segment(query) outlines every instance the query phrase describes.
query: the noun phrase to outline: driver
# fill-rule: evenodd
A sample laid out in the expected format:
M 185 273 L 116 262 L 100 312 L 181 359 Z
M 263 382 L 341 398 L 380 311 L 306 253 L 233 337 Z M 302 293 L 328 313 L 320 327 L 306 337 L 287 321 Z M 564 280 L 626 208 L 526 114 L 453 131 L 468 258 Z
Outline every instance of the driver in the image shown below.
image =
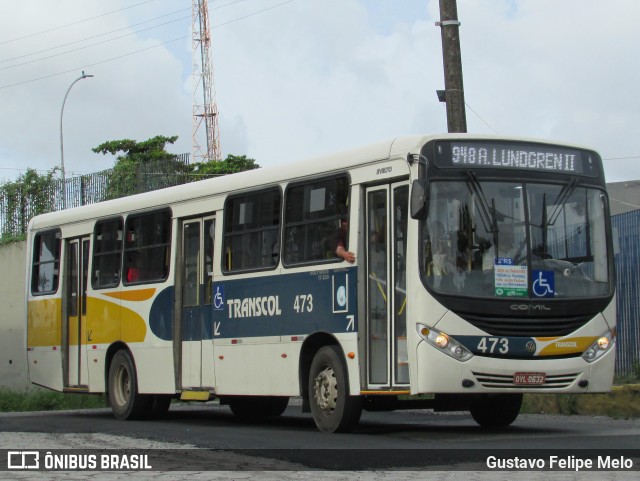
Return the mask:
M 497 244 L 498 248 L 496 254 L 496 248 L 492 245 L 483 255 L 483 271 L 494 270 L 495 258 L 508 258 L 514 260 L 515 264 L 515 258 L 518 254 L 518 250 L 514 238 L 514 227 L 512 223 L 499 225 L 497 236 Z

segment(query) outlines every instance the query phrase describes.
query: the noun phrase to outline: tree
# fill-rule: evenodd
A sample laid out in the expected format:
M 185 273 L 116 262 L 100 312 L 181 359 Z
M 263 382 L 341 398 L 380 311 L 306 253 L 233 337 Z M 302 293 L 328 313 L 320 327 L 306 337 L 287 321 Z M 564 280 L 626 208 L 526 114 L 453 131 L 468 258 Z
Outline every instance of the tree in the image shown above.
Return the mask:
M 108 141 L 92 149 L 93 152 L 112 155 L 123 154 L 118 156 L 111 176 L 108 182 L 106 199 L 110 199 L 207 178 L 256 169 L 260 167 L 255 160 L 245 156 L 228 155 L 226 159 L 219 161 L 213 160 L 189 164 L 165 150 L 166 145 L 174 143 L 179 137 L 156 136 L 143 142 L 139 142 L 129 139 Z
M 178 136 L 167 137 L 159 135 L 142 142 L 127 139 L 108 141 L 92 149 L 96 153 L 116 155 L 121 152 L 125 155 L 118 155 L 111 175 L 108 181 L 106 199 L 112 199 L 186 182 L 186 180 L 179 178 L 187 175 L 189 168 L 174 154 L 167 152 L 165 148 L 167 144 L 174 144 Z
M 54 178 L 57 167 L 40 176 L 35 169 L 27 168 L 26 172 L 20 175 L 15 182 L 8 182 L 0 186 L 0 211 L 2 215 L 2 231 L 0 235 L 0 243 L 8 242 L 23 238 L 28 222 L 32 217 L 52 210 L 56 193 L 56 182 Z
M 175 155 L 168 152 L 164 149 L 167 143 L 174 144 L 178 136 L 167 137 L 159 135 L 143 142 L 139 142 L 128 139 L 108 141 L 92 149 L 93 152 L 98 153 L 115 155 L 119 152 L 123 152 L 126 155 L 117 157 L 116 167 L 121 162 L 146 163 L 152 161 L 173 159 Z
M 196 177 L 207 178 L 205 177 L 220 176 L 260 168 L 254 159 L 249 158 L 245 155 L 239 156 L 229 154 L 226 159 L 219 161 L 210 161 L 191 164 L 191 171 Z

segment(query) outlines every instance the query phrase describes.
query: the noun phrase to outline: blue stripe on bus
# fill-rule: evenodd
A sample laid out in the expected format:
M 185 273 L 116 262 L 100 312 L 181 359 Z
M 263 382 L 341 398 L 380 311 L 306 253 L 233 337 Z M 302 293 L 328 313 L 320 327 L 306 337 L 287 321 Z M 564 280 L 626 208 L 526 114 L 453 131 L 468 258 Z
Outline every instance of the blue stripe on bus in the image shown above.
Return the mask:
M 149 325 L 152 332 L 161 339 L 166 340 L 173 340 L 173 335 L 174 295 L 174 287 L 170 286 L 159 293 L 155 298 L 152 304 L 149 315 Z
M 182 339 L 194 341 L 200 340 L 273 336 L 304 335 L 319 331 L 338 333 L 356 331 L 357 294 L 356 267 L 337 269 L 219 281 L 213 284 L 213 305 L 182 308 Z M 173 340 L 173 319 L 174 287 L 168 287 L 159 293 L 154 300 L 149 315 L 150 330 L 159 338 L 165 340 Z
M 306 335 L 318 331 L 323 331 L 336 333 L 357 331 L 355 319 L 357 309 L 356 268 L 343 268 L 332 270 L 320 270 L 310 272 L 233 280 L 213 283 L 213 333 L 215 338 L 240 338 L 264 336 Z

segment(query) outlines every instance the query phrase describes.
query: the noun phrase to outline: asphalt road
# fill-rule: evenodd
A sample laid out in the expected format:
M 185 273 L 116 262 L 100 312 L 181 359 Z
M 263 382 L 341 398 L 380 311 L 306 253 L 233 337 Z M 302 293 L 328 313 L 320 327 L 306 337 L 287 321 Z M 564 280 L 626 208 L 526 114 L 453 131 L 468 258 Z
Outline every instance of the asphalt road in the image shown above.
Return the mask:
M 433 413 L 429 411 L 414 411 L 383 413 L 364 413 L 358 428 L 351 434 L 323 434 L 317 430 L 310 415 L 301 413 L 299 406 L 290 406 L 280 418 L 250 422 L 236 419 L 228 408 L 209 404 L 174 404 L 165 419 L 157 421 L 117 421 L 108 408 L 67 412 L 0 414 L 0 449 L 29 449 L 52 450 L 67 448 L 104 452 L 108 449 L 149 450 L 154 454 L 154 464 L 161 469 L 199 471 L 213 470 L 242 472 L 275 471 L 293 472 L 311 470 L 373 473 L 409 470 L 416 473 L 428 469 L 444 472 L 484 469 L 489 456 L 510 458 L 528 455 L 544 459 L 548 466 L 550 456 L 571 460 L 578 450 L 586 456 L 603 452 L 608 455 L 634 457 L 640 453 L 640 420 L 615 420 L 603 417 L 537 415 L 521 415 L 511 427 L 498 430 L 482 430 L 467 413 Z M 634 459 L 634 472 L 616 472 L 613 479 L 634 479 L 640 465 L 640 459 Z M 567 473 L 577 474 L 569 465 Z

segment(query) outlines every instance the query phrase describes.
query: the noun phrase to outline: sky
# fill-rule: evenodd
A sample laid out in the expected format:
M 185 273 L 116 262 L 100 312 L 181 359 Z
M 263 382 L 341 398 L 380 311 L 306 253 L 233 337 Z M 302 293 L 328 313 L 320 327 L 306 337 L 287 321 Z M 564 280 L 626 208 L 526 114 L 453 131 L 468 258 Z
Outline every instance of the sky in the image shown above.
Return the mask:
M 446 132 L 446 111 L 435 93 L 444 86 L 438 0 L 209 0 L 212 62 L 222 155 L 247 155 L 266 168 L 407 135 Z M 63 99 L 71 84 L 63 114 L 64 158 L 67 177 L 113 167 L 114 158 L 90 151 L 105 141 L 124 139 L 143 141 L 157 135 L 180 137 L 168 150 L 177 154 L 191 152 L 194 91 L 192 76 L 191 2 L 182 0 L 34 0 L 27 2 L 3 1 L 0 5 L 0 182 L 15 179 L 29 167 L 45 172 L 60 164 L 60 121 Z M 640 4 L 637 0 L 457 0 L 468 129 L 469 133 L 525 136 L 584 145 L 601 152 L 608 182 L 640 179 L 640 96 L 635 93 L 639 86 Z M 95 76 L 74 82 L 84 72 Z

